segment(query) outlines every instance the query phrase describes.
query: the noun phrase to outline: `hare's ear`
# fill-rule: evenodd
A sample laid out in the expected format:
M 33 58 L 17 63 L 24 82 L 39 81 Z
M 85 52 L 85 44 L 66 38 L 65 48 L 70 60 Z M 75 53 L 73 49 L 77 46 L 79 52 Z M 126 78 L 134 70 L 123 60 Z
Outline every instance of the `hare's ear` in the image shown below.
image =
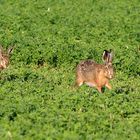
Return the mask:
M 7 51 L 8 55 L 12 54 L 13 52 L 13 50 L 15 46 L 10 46 Z
M 103 58 L 103 60 L 105 64 L 110 63 L 112 63 L 113 58 L 113 54 L 111 49 L 110 51 L 104 50 L 102 60 Z
M 109 53 L 108 63 L 112 63 L 113 57 L 113 53 L 111 49 Z
M 3 50 L 2 46 L 0 44 L 0 58 L 2 56 Z
M 102 59 L 104 63 L 108 63 L 109 58 L 110 56 L 110 52 L 106 50 L 104 50 L 102 57 Z

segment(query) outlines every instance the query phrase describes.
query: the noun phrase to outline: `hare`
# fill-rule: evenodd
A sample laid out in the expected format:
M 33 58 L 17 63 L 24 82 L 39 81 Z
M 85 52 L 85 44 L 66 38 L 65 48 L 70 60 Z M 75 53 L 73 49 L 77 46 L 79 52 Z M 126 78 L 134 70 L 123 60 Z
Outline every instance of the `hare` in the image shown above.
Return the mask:
M 102 87 L 105 86 L 109 89 L 111 89 L 112 88 L 110 84 L 109 85 L 109 80 L 113 78 L 114 76 L 114 72 L 112 64 L 113 55 L 111 49 L 110 51 L 104 50 L 102 58 L 104 62 L 104 64 L 99 64 L 94 61 L 90 60 L 86 60 L 81 62 L 77 65 L 76 72 L 76 84 L 77 86 L 81 86 L 84 82 L 85 83 L 89 86 L 92 87 L 96 87 L 99 92 L 101 93 L 102 91 Z
M 14 47 L 9 47 L 7 50 L 7 52 L 4 52 L 2 46 L 0 46 L 0 70 L 7 68 L 7 67 L 9 63 L 10 54 L 12 53 Z

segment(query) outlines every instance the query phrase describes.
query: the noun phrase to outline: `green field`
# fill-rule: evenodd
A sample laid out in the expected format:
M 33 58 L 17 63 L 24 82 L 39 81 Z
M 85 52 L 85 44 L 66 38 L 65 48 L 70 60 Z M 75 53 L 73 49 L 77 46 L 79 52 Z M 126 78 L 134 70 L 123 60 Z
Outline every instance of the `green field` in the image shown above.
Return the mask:
M 140 140 L 140 0 L 48 0 L 20 0 L 0 0 L 0 43 L 6 50 L 10 44 L 16 46 L 10 60 L 10 64 L 8 68 L 0 71 L 0 140 L 90 140 Z M 110 82 L 113 87 L 112 91 L 105 88 L 103 94 L 98 93 L 96 89 L 84 85 L 79 88 L 74 88 L 75 78 L 75 69 L 77 64 L 82 60 L 89 59 L 93 59 L 102 64 L 102 53 L 104 49 L 112 49 L 114 53 L 114 58 L 113 63 L 115 70 L 115 78 Z

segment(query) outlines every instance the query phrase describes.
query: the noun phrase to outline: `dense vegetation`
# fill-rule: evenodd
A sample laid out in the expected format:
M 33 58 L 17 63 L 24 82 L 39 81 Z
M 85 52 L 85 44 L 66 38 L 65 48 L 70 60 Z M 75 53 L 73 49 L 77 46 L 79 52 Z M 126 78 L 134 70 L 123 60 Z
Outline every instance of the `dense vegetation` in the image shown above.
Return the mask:
M 90 140 L 95 139 L 126 140 L 136 140 L 140 139 L 140 54 L 140 4 L 139 0 L 77 0 L 34 0 L 30 1 L 26 0 L 22 1 L 14 0 L 0 0 L 0 43 L 5 49 L 10 45 L 16 45 L 13 53 L 11 57 L 11 62 L 8 68 L 0 72 L 0 139 L 5 140 L 9 139 L 13 140 L 26 139 L 42 140 L 49 139 Z M 73 87 L 75 80 L 75 67 L 82 59 L 95 59 L 97 62 L 102 63 L 101 57 L 104 49 L 112 49 L 114 52 L 114 59 L 113 64 L 116 70 L 115 78 L 111 82 L 114 88 L 110 91 L 105 88 L 103 94 L 99 94 L 95 88 L 91 88 L 84 85 L 78 89 Z

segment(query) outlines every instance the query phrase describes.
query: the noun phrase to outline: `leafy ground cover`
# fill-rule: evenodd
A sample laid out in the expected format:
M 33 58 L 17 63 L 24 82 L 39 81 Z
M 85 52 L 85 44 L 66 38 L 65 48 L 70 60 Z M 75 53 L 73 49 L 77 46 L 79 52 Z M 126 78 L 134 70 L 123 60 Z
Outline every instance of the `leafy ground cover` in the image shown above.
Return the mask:
M 136 140 L 140 139 L 140 50 L 140 4 L 138 0 L 129 1 L 123 0 L 98 0 L 82 0 L 74 1 L 62 0 L 20 1 L 6 0 L 8 1 L 0 0 L 0 11 L 0 43 L 6 48 L 10 45 L 17 45 L 11 57 L 11 62 L 8 68 L 0 72 L 0 132 L 0 139 L 12 139 L 10 140 L 29 139 L 54 139 L 85 140 L 100 139 L 123 140 L 125 139 Z M 104 49 L 112 49 L 114 52 L 114 59 L 113 64 L 116 70 L 115 78 L 110 82 L 113 86 L 113 90 L 104 89 L 104 94 L 100 94 L 93 88 L 88 87 L 84 85 L 78 89 L 73 87 L 75 80 L 75 67 L 82 59 L 94 59 L 101 64 L 101 56 Z

